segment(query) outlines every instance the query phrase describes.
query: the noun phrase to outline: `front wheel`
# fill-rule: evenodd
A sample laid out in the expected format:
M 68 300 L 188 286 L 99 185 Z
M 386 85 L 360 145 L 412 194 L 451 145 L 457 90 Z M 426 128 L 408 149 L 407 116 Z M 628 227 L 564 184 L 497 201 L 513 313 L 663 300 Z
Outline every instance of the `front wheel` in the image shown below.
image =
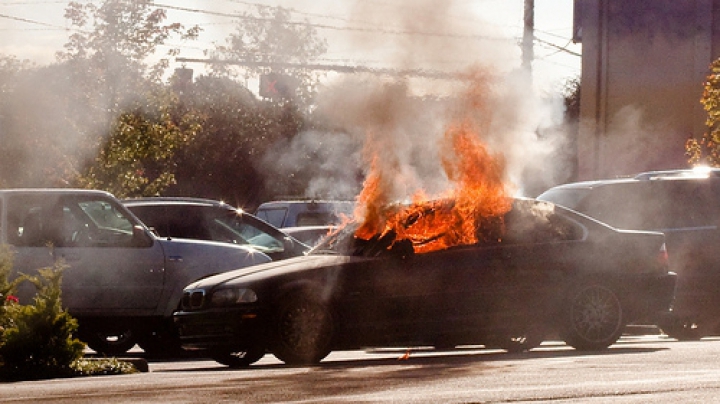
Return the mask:
M 79 337 L 93 350 L 99 354 L 111 356 L 122 355 L 135 346 L 137 341 L 134 332 L 130 329 L 108 331 L 110 330 L 96 330 L 90 330 Z
M 273 345 L 271 351 L 279 359 L 287 364 L 296 365 L 304 365 L 318 363 L 330 353 L 334 329 L 333 318 L 326 305 L 316 298 L 302 294 L 289 297 L 279 307 L 274 318 Z
M 616 293 L 610 288 L 599 283 L 589 283 L 581 285 L 573 290 L 567 302 L 567 306 L 563 319 L 563 338 L 567 344 L 579 350 L 599 350 L 607 348 L 619 339 L 625 326 L 622 305 Z
M 265 348 L 260 346 L 253 346 L 243 350 L 236 350 L 228 348 L 226 349 L 217 349 L 210 351 L 209 356 L 218 363 L 234 368 L 242 368 L 247 367 L 261 359 L 265 354 Z

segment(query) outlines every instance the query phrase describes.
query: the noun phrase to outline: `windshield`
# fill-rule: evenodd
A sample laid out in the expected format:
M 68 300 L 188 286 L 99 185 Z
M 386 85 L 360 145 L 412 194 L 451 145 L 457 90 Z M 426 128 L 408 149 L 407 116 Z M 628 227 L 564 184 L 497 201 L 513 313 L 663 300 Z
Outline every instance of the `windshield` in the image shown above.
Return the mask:
M 280 252 L 284 250 L 284 244 L 281 239 L 272 235 L 261 229 L 257 221 L 253 221 L 249 216 L 236 212 L 229 212 L 228 214 L 216 217 L 211 221 L 211 226 L 219 233 L 225 233 L 227 238 L 238 244 L 248 244 L 265 253 Z

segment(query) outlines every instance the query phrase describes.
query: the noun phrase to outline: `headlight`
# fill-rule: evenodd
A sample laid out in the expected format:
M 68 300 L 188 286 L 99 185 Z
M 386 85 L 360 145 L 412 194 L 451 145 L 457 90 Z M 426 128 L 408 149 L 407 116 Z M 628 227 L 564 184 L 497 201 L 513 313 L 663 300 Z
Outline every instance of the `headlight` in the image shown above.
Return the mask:
M 211 304 L 214 306 L 223 306 L 246 303 L 252 303 L 257 301 L 257 295 L 253 290 L 244 288 L 239 288 L 237 289 L 221 289 L 213 292 L 211 298 Z

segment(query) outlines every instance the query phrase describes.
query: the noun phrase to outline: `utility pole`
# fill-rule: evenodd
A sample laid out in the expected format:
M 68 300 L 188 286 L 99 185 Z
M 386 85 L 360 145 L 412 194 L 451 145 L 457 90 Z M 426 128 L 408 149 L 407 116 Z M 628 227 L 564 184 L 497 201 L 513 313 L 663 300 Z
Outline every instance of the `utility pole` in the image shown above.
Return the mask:
M 534 38 L 534 0 L 524 0 L 524 27 L 522 43 L 522 65 L 523 69 L 530 73 L 532 70 L 532 62 L 534 58 L 534 52 L 533 48 Z

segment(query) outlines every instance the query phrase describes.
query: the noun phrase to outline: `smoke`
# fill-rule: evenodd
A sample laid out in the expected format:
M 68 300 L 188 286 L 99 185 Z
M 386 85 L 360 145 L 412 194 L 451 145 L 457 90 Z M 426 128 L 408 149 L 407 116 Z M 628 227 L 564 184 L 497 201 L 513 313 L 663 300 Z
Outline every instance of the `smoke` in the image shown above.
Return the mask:
M 327 199 L 350 200 L 357 194 L 358 172 L 361 162 L 360 154 L 361 144 L 358 138 L 343 132 L 332 132 L 306 131 L 293 138 L 286 144 L 278 145 L 264 156 L 262 164 L 266 171 L 276 173 L 283 178 L 291 178 L 297 176 L 308 185 L 303 196 L 312 199 Z
M 441 161 L 442 138 L 449 126 L 469 118 L 479 139 L 504 160 L 507 168 L 505 173 L 509 191 L 520 194 L 555 184 L 568 170 L 557 157 L 557 150 L 566 146 L 566 136 L 559 126 L 562 122 L 563 106 L 561 97 L 541 98 L 534 91 L 529 72 L 520 68 L 518 44 L 487 24 L 478 23 L 483 17 L 474 14 L 470 2 L 423 0 L 407 8 L 358 0 L 350 9 L 349 26 L 359 21 L 377 30 L 350 30 L 343 35 L 345 46 L 367 54 L 367 60 L 374 60 L 378 68 L 400 72 L 411 70 L 420 74 L 344 75 L 327 81 L 316 98 L 315 118 L 334 129 L 334 135 L 304 134 L 301 141 L 314 141 L 317 146 L 332 147 L 329 138 L 341 137 L 344 146 L 327 151 L 326 160 L 312 162 L 323 167 L 319 173 L 330 177 L 317 177 L 306 192 L 309 196 L 332 189 L 353 190 L 358 194 L 370 169 L 384 173 L 378 179 L 383 192 L 381 199 L 387 202 L 411 199 L 420 190 L 430 196 L 443 192 L 451 185 Z M 298 144 L 293 142 L 287 150 L 275 152 L 272 159 L 293 159 L 292 153 L 297 152 Z M 357 145 L 357 150 L 349 151 L 346 145 Z M 438 79 L 437 72 L 444 72 L 446 76 Z
M 671 131 L 669 123 L 658 119 L 651 121 L 645 116 L 644 107 L 636 105 L 626 105 L 613 114 L 609 122 L 603 141 L 598 147 L 602 147 L 601 155 L 605 161 L 600 161 L 600 167 L 605 167 L 601 177 L 611 177 L 636 172 L 638 168 L 638 156 L 642 156 L 643 163 L 646 170 L 654 170 L 667 168 L 669 162 L 678 161 L 678 150 L 684 150 L 683 139 L 678 143 L 668 147 L 668 137 L 661 134 Z M 653 153 L 647 153 L 650 149 Z

